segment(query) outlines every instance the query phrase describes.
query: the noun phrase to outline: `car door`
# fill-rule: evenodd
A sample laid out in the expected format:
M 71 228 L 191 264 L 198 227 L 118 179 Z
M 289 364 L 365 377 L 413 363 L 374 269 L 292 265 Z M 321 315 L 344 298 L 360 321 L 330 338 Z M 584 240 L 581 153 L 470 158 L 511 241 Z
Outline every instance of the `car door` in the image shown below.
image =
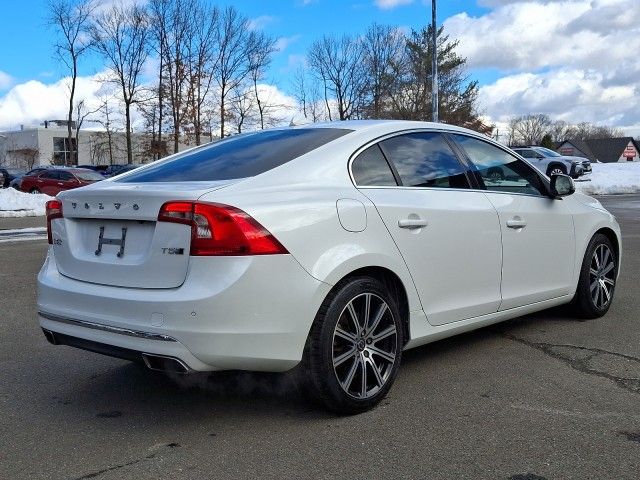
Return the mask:
M 59 173 L 54 170 L 50 170 L 44 172 L 37 177 L 36 186 L 41 192 L 51 196 L 55 196 L 59 191 L 59 187 L 57 184 L 59 181 Z
M 482 191 L 472 190 L 466 171 L 441 133 L 434 132 L 413 132 L 387 138 L 361 152 L 352 162 L 352 173 L 355 183 L 375 205 L 406 263 L 412 276 L 429 323 L 433 325 L 440 325 L 496 312 L 500 303 L 500 285 L 501 263 L 500 230 L 497 213 Z
M 77 188 L 80 184 L 80 183 L 73 174 L 69 172 L 61 171 L 58 174 L 58 180 L 57 184 L 58 190 L 56 194 L 62 191 L 70 189 Z
M 549 198 L 547 186 L 541 175 L 529 165 L 502 148 L 480 139 L 465 135 L 452 135 L 453 140 L 464 152 L 475 167 L 474 175 L 486 190 L 486 196 L 498 212 L 502 234 L 502 302 L 500 310 L 531 304 L 571 293 L 574 265 L 575 237 L 572 214 L 563 200 Z M 498 165 L 505 173 L 505 178 L 500 180 L 490 177 L 488 172 Z

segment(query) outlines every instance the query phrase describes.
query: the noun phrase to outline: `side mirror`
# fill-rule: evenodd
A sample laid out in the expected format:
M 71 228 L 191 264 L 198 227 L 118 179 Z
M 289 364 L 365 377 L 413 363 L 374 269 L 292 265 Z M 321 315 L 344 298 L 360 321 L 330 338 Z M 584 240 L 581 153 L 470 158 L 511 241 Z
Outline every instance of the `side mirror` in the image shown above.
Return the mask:
M 573 194 L 575 191 L 575 186 L 573 180 L 570 176 L 562 174 L 551 176 L 550 188 L 552 197 L 557 198 L 567 196 Z

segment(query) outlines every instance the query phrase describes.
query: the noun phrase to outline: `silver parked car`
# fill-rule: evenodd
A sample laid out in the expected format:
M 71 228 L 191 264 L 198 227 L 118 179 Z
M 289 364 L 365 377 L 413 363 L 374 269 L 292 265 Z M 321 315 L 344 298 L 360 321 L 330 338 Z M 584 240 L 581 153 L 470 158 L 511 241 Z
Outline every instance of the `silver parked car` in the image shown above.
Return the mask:
M 538 146 L 532 146 L 528 147 L 513 147 L 512 150 L 528 160 L 534 166 L 548 176 L 562 174 L 570 175 L 573 178 L 577 178 L 583 175 L 591 173 L 591 162 L 586 158 L 574 156 L 565 156 L 547 148 Z

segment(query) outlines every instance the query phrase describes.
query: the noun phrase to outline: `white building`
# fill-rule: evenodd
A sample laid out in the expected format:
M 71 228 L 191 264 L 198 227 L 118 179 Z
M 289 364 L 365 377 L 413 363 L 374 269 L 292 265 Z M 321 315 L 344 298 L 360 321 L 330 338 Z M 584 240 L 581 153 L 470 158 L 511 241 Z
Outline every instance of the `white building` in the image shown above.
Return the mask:
M 66 128 L 67 122 L 62 120 L 45 121 L 41 126 L 22 128 L 16 131 L 0 132 L 0 165 L 28 169 L 41 165 L 57 164 L 61 165 L 68 164 L 70 159 L 70 151 Z M 88 130 L 80 130 L 77 141 L 74 124 L 72 127 L 73 142 L 78 146 L 78 165 L 102 165 L 127 163 L 126 137 L 123 132 L 112 132 Z M 153 160 L 153 151 L 163 152 L 163 156 L 173 148 L 172 139 L 164 135 L 162 143 L 152 142 L 150 135 L 132 134 L 133 152 L 133 163 L 145 163 Z M 188 148 L 192 145 L 180 144 L 179 151 Z M 209 141 L 208 135 L 202 141 Z

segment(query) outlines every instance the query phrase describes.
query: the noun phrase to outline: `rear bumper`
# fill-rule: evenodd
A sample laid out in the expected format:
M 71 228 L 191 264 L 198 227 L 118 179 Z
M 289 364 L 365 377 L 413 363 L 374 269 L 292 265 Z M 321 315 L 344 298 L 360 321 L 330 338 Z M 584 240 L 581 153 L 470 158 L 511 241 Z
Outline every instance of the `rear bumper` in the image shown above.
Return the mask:
M 230 369 L 285 371 L 295 366 L 300 361 L 308 333 L 318 308 L 331 287 L 311 277 L 291 255 L 279 255 L 248 257 L 203 257 L 191 259 L 187 279 L 183 285 L 174 289 L 135 289 L 92 284 L 71 279 L 59 274 L 53 255 L 49 254 L 38 277 L 38 319 L 41 327 L 47 331 L 73 338 L 135 352 L 176 358 L 191 370 L 200 371 Z M 76 347 L 94 351 L 98 348 L 84 348 L 74 339 Z M 118 357 L 107 351 L 98 352 Z

